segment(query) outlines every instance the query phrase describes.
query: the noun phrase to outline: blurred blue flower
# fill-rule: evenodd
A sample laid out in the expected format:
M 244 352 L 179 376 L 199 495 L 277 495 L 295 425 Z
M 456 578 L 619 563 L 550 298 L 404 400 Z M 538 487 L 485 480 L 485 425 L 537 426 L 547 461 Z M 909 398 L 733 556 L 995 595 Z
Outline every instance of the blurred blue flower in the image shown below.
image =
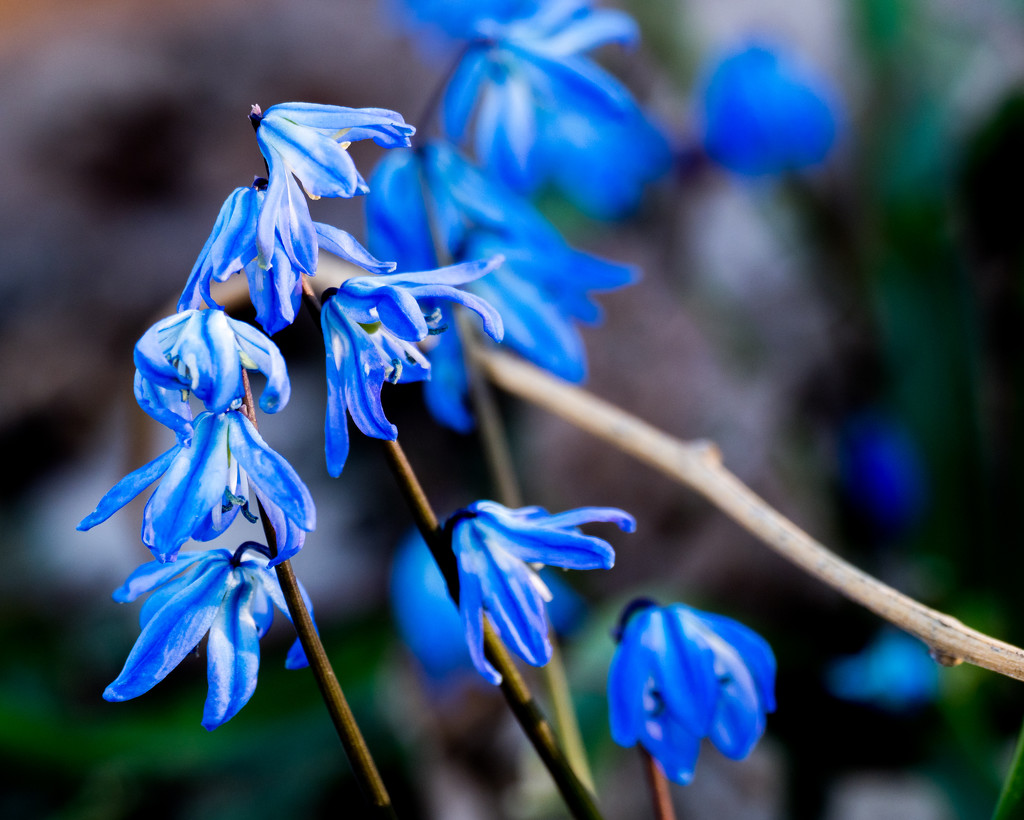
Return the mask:
M 144 334 L 135 346 L 134 361 L 142 380 L 170 392 L 190 392 L 203 401 L 207 409 L 214 413 L 239 408 L 244 398 L 243 369 L 257 370 L 267 377 L 267 385 L 261 396 L 260 406 L 265 412 L 274 413 L 284 407 L 290 397 L 290 385 L 284 360 L 275 344 L 261 332 L 245 323 L 232 319 L 218 309 L 184 311 L 159 321 Z M 145 395 L 156 395 L 156 391 L 145 389 Z
M 939 668 L 922 642 L 904 632 L 886 628 L 860 653 L 838 659 L 829 666 L 826 672 L 826 686 L 833 695 L 845 700 L 868 704 L 893 712 L 909 710 L 933 701 L 938 696 L 939 682 Z
M 628 533 L 635 529 L 635 520 L 628 514 L 616 508 L 584 507 L 553 515 L 538 507 L 510 509 L 491 501 L 479 501 L 451 515 L 446 524 L 458 565 L 460 612 L 470 655 L 477 670 L 492 684 L 501 683 L 501 676 L 486 659 L 484 652 L 484 613 L 488 616 L 505 645 L 529 664 L 541 667 L 552 657 L 544 603 L 553 597 L 530 564 L 543 564 L 570 569 L 609 569 L 614 563 L 614 553 L 610 545 L 602 539 L 580 533 L 576 527 L 589 522 L 612 522 Z
M 394 271 L 395 264 L 376 260 L 348 233 L 327 224 L 310 221 L 308 231 L 311 247 L 302 252 L 307 266 L 296 265 L 294 238 L 302 231 L 289 229 L 278 233 L 268 257 L 270 263 L 261 267 L 257 239 L 257 215 L 262 212 L 267 192 L 267 180 L 258 177 L 249 188 L 236 188 L 222 206 L 214 227 L 191 272 L 177 307 L 179 312 L 206 306 L 219 306 L 211 294 L 211 282 L 224 282 L 233 274 L 245 270 L 248 281 L 251 299 L 256 309 L 257 319 L 269 335 L 293 323 L 301 298 L 301 278 L 303 274 L 315 275 L 318 249 L 323 249 L 370 272 L 379 273 Z
M 419 381 L 430 377 L 430 364 L 414 344 L 445 330 L 439 309 L 434 308 L 425 316 L 419 302 L 435 303 L 441 301 L 463 305 L 481 316 L 485 332 L 498 342 L 503 337 L 502 318 L 492 306 L 478 296 L 455 287 L 490 273 L 501 259 L 466 263 L 435 270 L 370 277 L 356 277 L 346 280 L 337 291 L 326 291 L 321 318 L 326 350 L 328 401 L 325 429 L 328 472 L 335 477 L 341 474 L 349 449 L 348 414 L 365 435 L 394 441 L 398 430 L 385 417 L 380 398 L 382 384 Z
M 908 432 L 894 419 L 882 413 L 869 411 L 855 414 L 846 419 L 840 431 L 839 453 L 841 486 L 854 511 L 867 522 L 875 533 L 886 538 L 898 537 L 920 518 L 927 500 L 927 484 L 921 456 Z
M 400 636 L 415 656 L 430 680 L 440 683 L 474 669 L 466 643 L 465 632 L 458 610 L 448 593 L 447 587 L 434 559 L 419 532 L 414 530 L 399 545 L 392 564 L 389 596 L 393 615 Z M 552 571 L 541 570 L 541 580 L 553 596 L 547 607 L 552 626 L 558 634 L 565 635 L 577 627 L 583 617 L 585 605 L 581 597 Z M 474 673 L 473 679 L 480 680 Z
M 309 492 L 297 474 L 281 456 L 269 448 L 246 417 L 239 410 L 216 414 L 205 411 L 196 418 L 191 443 L 179 443 L 157 458 L 122 479 L 100 501 L 96 509 L 79 524 L 77 530 L 85 531 L 107 519 L 160 477 L 164 478 L 147 503 L 143 515 L 142 540 L 161 562 L 173 561 L 182 545 L 191 538 L 201 541 L 211 540 L 225 530 L 240 512 L 255 521 L 246 501 L 249 483 L 266 508 L 277 533 L 279 554 L 274 563 L 287 559 L 301 548 L 304 533 L 315 529 L 315 509 Z
M 818 164 L 825 159 L 835 139 L 836 121 L 829 101 L 832 95 L 825 82 L 785 52 L 760 45 L 751 45 L 726 55 L 714 68 L 703 93 L 704 139 L 707 152 L 711 158 L 733 172 L 749 176 L 776 175 Z
M 268 568 L 267 547 L 247 541 L 233 553 L 223 549 L 184 553 L 174 563 L 148 562 L 137 569 L 113 595 L 115 602 L 132 602 L 145 593 L 152 593 L 140 611 L 141 632 L 119 676 L 104 690 L 104 699 L 113 702 L 128 700 L 148 692 L 197 647 L 207 632 L 208 692 L 201 725 L 211 731 L 233 717 L 250 699 L 256 688 L 259 663 L 259 639 L 271 628 L 275 606 L 291 618 L 275 573 Z M 285 667 L 295 669 L 309 665 L 297 639 L 288 654 Z
M 505 343 L 529 360 L 570 381 L 582 381 L 586 371 L 585 351 L 575 321 L 597 323 L 601 311 L 589 297 L 590 291 L 616 289 L 636 279 L 636 270 L 569 248 L 556 229 L 526 201 L 464 161 L 447 143 L 430 143 L 416 152 L 392 151 L 376 169 L 373 178 L 376 193 L 367 203 L 368 232 L 372 249 L 397 261 L 402 269 L 425 269 L 439 264 L 434 242 L 455 261 L 502 255 L 506 261 L 490 275 L 469 285 L 470 289 L 492 303 L 505 319 Z M 463 432 L 472 428 L 472 418 L 466 406 L 466 378 L 457 334 L 445 334 L 430 356 L 435 372 L 425 391 L 432 413 L 443 423 Z
M 625 748 L 638 742 L 658 761 L 669 780 L 685 785 L 692 779 L 702 738 L 708 737 L 725 756 L 736 760 L 746 756 L 764 732 L 767 713 L 774 711 L 775 658 L 767 642 L 750 629 L 729 618 L 702 612 L 680 604 L 659 606 L 646 599 L 633 604 L 624 611 L 619 643 L 609 669 L 608 688 L 610 727 L 614 741 Z
M 505 21 L 531 14 L 543 0 L 396 0 L 396 5 L 400 5 L 401 10 L 418 22 L 438 27 L 451 37 L 459 39 L 472 39 L 481 20 L 487 19 Z
M 553 0 L 543 3 L 518 3 L 514 11 L 501 3 L 495 16 L 477 15 L 469 44 L 446 89 L 443 104 L 443 120 L 448 137 L 461 142 L 476 110 L 474 141 L 476 159 L 510 187 L 526 193 L 552 177 L 575 200 L 616 215 L 635 205 L 641 185 L 666 169 L 669 159 L 667 148 L 624 87 L 584 54 L 608 43 L 634 44 L 638 38 L 637 25 L 624 11 L 592 8 L 588 0 Z M 595 166 L 599 177 L 609 179 L 617 173 L 621 181 L 610 190 L 600 190 L 593 204 L 584 191 L 573 186 L 581 180 L 580 167 Z M 636 160 L 622 161 L 622 151 L 608 155 L 609 139 L 622 140 Z M 572 153 L 573 161 L 565 167 L 562 163 Z M 643 137 L 633 140 L 634 131 Z

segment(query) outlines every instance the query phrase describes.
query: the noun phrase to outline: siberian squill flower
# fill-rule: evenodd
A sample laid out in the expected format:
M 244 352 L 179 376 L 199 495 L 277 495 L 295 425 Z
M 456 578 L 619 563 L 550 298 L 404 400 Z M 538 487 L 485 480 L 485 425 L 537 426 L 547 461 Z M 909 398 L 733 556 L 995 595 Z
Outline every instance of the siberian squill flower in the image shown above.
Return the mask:
M 612 522 L 628 533 L 635 529 L 635 521 L 629 514 L 615 508 L 585 507 L 551 515 L 538 506 L 510 509 L 492 501 L 479 501 L 451 515 L 446 524 L 458 565 L 459 607 L 470 655 L 478 671 L 491 683 L 500 684 L 501 676 L 484 655 L 484 615 L 488 617 L 506 646 L 530 665 L 541 666 L 549 662 L 552 652 L 544 603 L 552 597 L 531 564 L 542 564 L 569 569 L 610 569 L 614 563 L 614 550 L 605 540 L 579 532 L 577 526 L 591 522 Z
M 278 231 L 274 244 L 266 253 L 267 264 L 260 266 L 257 236 L 257 220 L 267 196 L 267 180 L 258 177 L 249 188 L 236 188 L 222 206 L 214 227 L 193 268 L 177 306 L 179 312 L 206 306 L 219 306 L 211 294 L 211 283 L 225 281 L 232 275 L 244 270 L 248 280 L 250 294 L 259 322 L 270 335 L 293 322 L 301 300 L 301 276 L 315 274 L 319 249 L 323 249 L 370 272 L 380 273 L 394 271 L 395 265 L 375 258 L 349 234 L 330 225 L 311 221 L 303 199 L 300 208 L 286 218 L 284 232 Z M 287 227 L 294 221 L 294 230 Z
M 233 553 L 224 549 L 182 553 L 174 563 L 148 562 L 137 569 L 113 595 L 115 602 L 130 602 L 147 593 L 151 593 L 140 612 L 141 632 L 119 676 L 104 690 L 104 699 L 114 702 L 132 699 L 147 692 L 196 649 L 207 632 L 208 692 L 201 725 L 211 731 L 233 717 L 250 699 L 256 688 L 259 663 L 259 640 L 271 627 L 275 606 L 291 618 L 275 573 L 269 567 L 266 546 L 246 541 Z M 287 656 L 286 668 L 295 669 L 307 666 L 305 655 L 297 639 Z
M 265 412 L 273 413 L 285 407 L 290 394 L 290 385 L 284 360 L 277 347 L 265 334 L 245 323 L 232 319 L 219 309 L 197 310 L 184 311 L 159 321 L 146 331 L 135 346 L 134 361 L 142 380 L 170 391 L 190 392 L 203 402 L 207 410 L 216 413 L 239 408 L 244 398 L 243 370 L 257 370 L 266 376 L 267 384 L 261 395 L 260 406 Z
M 476 158 L 504 182 L 519 191 L 530 191 L 558 173 L 556 145 L 571 133 L 583 163 L 610 169 L 616 166 L 619 174 L 644 170 L 642 164 L 608 163 L 605 141 L 591 143 L 580 138 L 591 130 L 573 132 L 581 116 L 599 131 L 606 128 L 623 137 L 630 153 L 653 150 L 662 157 L 652 174 L 634 182 L 634 189 L 668 165 L 664 142 L 648 138 L 652 128 L 627 90 L 585 54 L 607 43 L 634 44 L 638 35 L 636 23 L 622 11 L 592 8 L 588 0 L 552 0 L 543 4 L 519 4 L 519 16 L 479 16 L 464 56 L 447 87 L 443 103 L 444 124 L 449 137 L 460 142 L 476 110 L 474 141 Z M 633 142 L 633 131 L 642 132 L 645 138 Z
M 826 157 L 835 140 L 836 124 L 825 82 L 790 55 L 759 45 L 751 45 L 726 55 L 713 69 L 703 94 L 704 142 L 707 153 L 714 160 L 735 173 L 753 176 L 776 175 L 818 164 Z
M 247 504 L 249 483 L 266 509 L 277 534 L 279 554 L 274 563 L 287 559 L 301 547 L 305 533 L 315 529 L 315 509 L 309 491 L 286 460 L 270 448 L 240 410 L 221 413 L 202 412 L 194 421 L 191 441 L 179 443 L 154 460 L 120 480 L 100 501 L 96 509 L 76 527 L 83 532 L 104 521 L 162 476 L 162 480 L 145 505 L 141 537 L 160 562 L 173 561 L 182 545 L 190 538 L 207 542 L 225 530 L 240 513 L 256 521 Z
M 405 123 L 401 115 L 389 110 L 373 108 L 360 109 L 307 103 L 283 103 L 271 107 L 264 113 L 255 105 L 249 117 L 256 130 L 257 142 L 268 167 L 269 184 L 257 217 L 258 264 L 263 270 L 271 266 L 276 246 L 281 246 L 299 274 L 314 274 L 317 264 L 315 229 L 298 183 L 310 198 L 356 196 L 369 190 L 346 149 L 352 142 L 370 138 L 384 148 L 407 146 L 415 128 Z
M 927 646 L 913 636 L 887 626 L 866 646 L 857 654 L 841 657 L 830 663 L 826 670 L 825 679 L 826 688 L 835 696 L 845 700 L 871 705 L 892 712 L 911 711 L 935 700 L 939 692 L 940 680 L 939 666 L 931 656 Z
M 679 603 L 661 607 L 647 599 L 633 603 L 624 613 L 619 642 L 609 670 L 608 693 L 611 735 L 617 744 L 627 747 L 639 742 L 659 763 L 668 778 L 685 786 L 692 779 L 702 738 L 707 737 L 727 758 L 740 759 L 747 755 L 764 732 L 767 713 L 774 711 L 775 658 L 766 640 L 733 619 L 702 612 Z
M 457 608 L 449 594 L 444 578 L 420 533 L 414 530 L 403 539 L 396 551 L 390 574 L 390 598 L 392 613 L 399 635 L 416 658 L 430 683 L 442 685 L 466 674 L 479 681 L 467 648 L 464 628 Z M 579 626 L 585 615 L 585 605 L 580 595 L 561 580 L 559 571 L 542 569 L 540 573 L 542 583 L 553 593 L 546 610 L 556 634 L 566 635 Z
M 321 317 L 326 353 L 328 398 L 325 428 L 327 469 L 335 477 L 341 474 L 349 449 L 348 414 L 365 435 L 394 441 L 398 429 L 385 418 L 380 396 L 382 384 L 419 381 L 430 377 L 430 364 L 415 344 L 443 330 L 440 310 L 432 308 L 426 316 L 419 303 L 444 301 L 463 305 L 481 316 L 484 331 L 498 342 L 502 337 L 502 318 L 486 301 L 455 286 L 487 275 L 501 260 L 494 259 L 421 272 L 349 278 L 335 291 L 326 292 Z
M 530 361 L 569 381 L 582 381 L 586 372 L 586 354 L 575 322 L 597 323 L 601 312 L 590 296 L 591 291 L 615 289 L 636 279 L 636 270 L 569 248 L 557 230 L 525 200 L 468 163 L 446 143 L 428 143 L 415 152 L 393 151 L 379 164 L 372 179 L 376 193 L 367 202 L 368 234 L 373 251 L 397 260 L 401 269 L 423 269 L 437 266 L 434 237 L 455 262 L 501 254 L 506 261 L 490 275 L 467 286 L 497 307 L 505 322 L 505 343 Z M 444 334 L 430 357 L 435 371 L 425 393 L 432 412 L 442 423 L 464 432 L 474 425 L 467 406 L 463 360 L 456 333 Z

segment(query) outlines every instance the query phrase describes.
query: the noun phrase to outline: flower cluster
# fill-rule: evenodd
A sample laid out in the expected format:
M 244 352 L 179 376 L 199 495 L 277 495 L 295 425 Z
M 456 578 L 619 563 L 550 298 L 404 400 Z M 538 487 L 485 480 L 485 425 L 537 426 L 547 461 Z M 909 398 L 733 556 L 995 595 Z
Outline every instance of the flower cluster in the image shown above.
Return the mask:
M 325 450 L 330 473 L 340 474 L 348 449 L 347 412 L 367 435 L 395 438 L 379 401 L 382 384 L 427 378 L 430 366 L 414 344 L 442 330 L 437 301 L 462 304 L 482 317 L 485 332 L 500 341 L 502 317 L 481 298 L 454 287 L 486 275 L 500 260 L 469 262 L 440 270 L 390 275 L 396 264 L 377 260 L 347 233 L 312 220 L 305 197 L 349 197 L 369 190 L 345 150 L 353 140 L 372 139 L 385 148 L 406 146 L 414 129 L 393 111 L 288 103 L 249 114 L 269 175 L 229 195 L 187 281 L 175 315 L 155 323 L 135 347 L 135 393 L 140 407 L 175 433 L 176 445 L 118 482 L 78 526 L 83 531 L 101 523 L 159 479 L 144 509 L 141 536 L 158 560 L 141 568 L 114 597 L 126 601 L 159 587 L 142 611 L 142 633 L 120 677 L 107 690 L 107 699 L 122 700 L 143 693 L 164 677 L 209 632 L 209 698 L 203 724 L 211 728 L 230 718 L 250 698 L 256 682 L 258 643 L 273 617 L 269 601 L 288 609 L 270 569 L 298 553 L 317 521 L 311 493 L 292 467 L 259 435 L 249 398 L 249 370 L 266 377 L 258 406 L 267 413 L 279 412 L 289 401 L 290 385 L 282 354 L 266 334 L 227 315 L 213 297 L 212 285 L 244 270 L 259 323 L 271 334 L 294 321 L 303 291 L 303 277 L 315 275 L 319 250 L 326 250 L 368 271 L 345 282 L 327 301 L 321 314 L 327 356 L 328 402 Z M 239 515 L 256 522 L 256 506 L 265 517 L 264 527 L 273 534 L 274 550 L 246 543 L 233 554 L 220 550 L 178 556 L 187 541 L 208 541 L 225 533 Z M 192 398 L 204 408 L 193 417 Z M 251 508 L 250 490 L 259 503 Z

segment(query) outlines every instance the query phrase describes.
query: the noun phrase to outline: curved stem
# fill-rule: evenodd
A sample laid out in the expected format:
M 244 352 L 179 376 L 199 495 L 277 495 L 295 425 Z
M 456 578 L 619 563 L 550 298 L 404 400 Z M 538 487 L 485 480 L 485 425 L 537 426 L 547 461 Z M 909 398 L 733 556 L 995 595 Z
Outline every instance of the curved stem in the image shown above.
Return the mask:
M 498 499 L 505 507 L 516 508 L 523 506 L 522 494 L 517 477 L 506 430 L 491 386 L 481 372 L 473 352 L 482 345 L 479 335 L 468 321 L 467 310 L 455 310 L 457 329 L 465 351 L 465 363 L 472 402 L 486 462 L 498 495 Z M 540 670 L 550 701 L 556 728 L 570 763 L 580 779 L 592 793 L 596 792 L 579 725 L 557 635 L 549 624 L 549 640 L 552 650 L 551 658 Z
M 581 782 L 559 746 L 554 733 L 504 646 L 489 623 L 485 620 L 485 651 L 490 662 L 502 676 L 500 687 L 513 713 L 551 774 L 566 804 L 573 816 L 582 820 L 600 820 L 601 816 L 587 787 Z M 449 593 L 457 605 L 459 598 L 459 587 L 456 561 L 436 516 L 403 450 L 396 440 L 383 442 L 389 465 L 412 512 L 418 528 L 435 558 L 448 586 Z
M 320 692 L 356 777 L 367 799 L 382 818 L 397 818 L 388 793 L 370 752 L 341 688 L 309 612 L 302 598 L 296 577 L 289 561 L 284 561 L 276 566 L 278 579 L 292 620 Z M 271 557 L 278 555 L 276 533 L 261 503 L 257 498 L 261 520 Z M 255 427 L 257 422 L 251 389 L 247 374 L 243 369 L 245 397 L 242 409 Z
M 493 383 L 505 390 L 543 408 L 634 456 L 702 495 L 787 560 L 840 593 L 928 644 L 936 661 L 950 667 L 964 661 L 1024 682 L 1024 650 L 966 626 L 954 617 L 928 607 L 843 560 L 775 510 L 722 465 L 719 451 L 711 442 L 682 442 L 615 406 L 506 353 L 493 350 L 477 350 L 476 358 Z

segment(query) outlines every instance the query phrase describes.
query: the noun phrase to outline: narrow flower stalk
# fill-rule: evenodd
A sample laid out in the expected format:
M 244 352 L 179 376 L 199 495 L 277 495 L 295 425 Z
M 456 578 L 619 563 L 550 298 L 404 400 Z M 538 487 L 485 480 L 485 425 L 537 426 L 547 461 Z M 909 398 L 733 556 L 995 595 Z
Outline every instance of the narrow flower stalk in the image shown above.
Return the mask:
M 676 820 L 667 780 L 654 758 L 647 750 L 639 745 L 638 749 L 643 762 L 646 777 L 651 795 L 655 820 Z
M 303 601 L 294 572 L 287 559 L 276 566 L 278 579 L 292 619 L 316 682 L 354 772 L 367 799 L 381 818 L 397 818 L 386 788 L 332 667 L 308 610 Z M 271 557 L 278 555 L 276 534 L 262 503 L 258 502 L 260 516 Z M 252 425 L 257 425 L 250 382 L 244 375 L 245 397 L 243 408 Z
M 507 507 L 516 508 L 524 506 L 518 481 L 505 427 L 491 385 L 480 371 L 474 353 L 481 343 L 474 329 L 466 319 L 464 311 L 458 310 L 456 314 L 457 329 L 464 347 L 471 402 L 477 419 L 479 435 L 490 474 L 500 502 Z M 557 637 L 553 628 L 549 631 L 552 650 L 551 659 L 540 670 L 550 701 L 557 732 L 571 765 L 581 780 L 592 793 L 596 791 L 580 729 Z
M 551 725 L 544 716 L 504 646 L 489 624 L 485 622 L 485 650 L 488 661 L 502 676 L 500 687 L 513 713 L 551 774 L 572 816 L 579 819 L 599 820 L 601 816 L 590 792 L 577 775 L 558 743 Z M 445 544 L 438 520 L 399 442 L 383 440 L 388 462 L 419 529 L 435 558 L 448 586 L 450 595 L 457 604 L 459 597 L 458 573 L 453 553 Z
M 475 355 L 482 369 L 497 386 L 558 416 L 652 466 L 704 496 L 777 553 L 843 595 L 926 643 L 939 664 L 952 667 L 964 661 L 1024 682 L 1024 650 L 963 625 L 957 618 L 926 606 L 851 565 L 776 511 L 723 466 L 717 448 L 709 442 L 686 443 L 670 436 L 604 400 L 552 376 L 532 365 L 500 351 L 478 349 Z

